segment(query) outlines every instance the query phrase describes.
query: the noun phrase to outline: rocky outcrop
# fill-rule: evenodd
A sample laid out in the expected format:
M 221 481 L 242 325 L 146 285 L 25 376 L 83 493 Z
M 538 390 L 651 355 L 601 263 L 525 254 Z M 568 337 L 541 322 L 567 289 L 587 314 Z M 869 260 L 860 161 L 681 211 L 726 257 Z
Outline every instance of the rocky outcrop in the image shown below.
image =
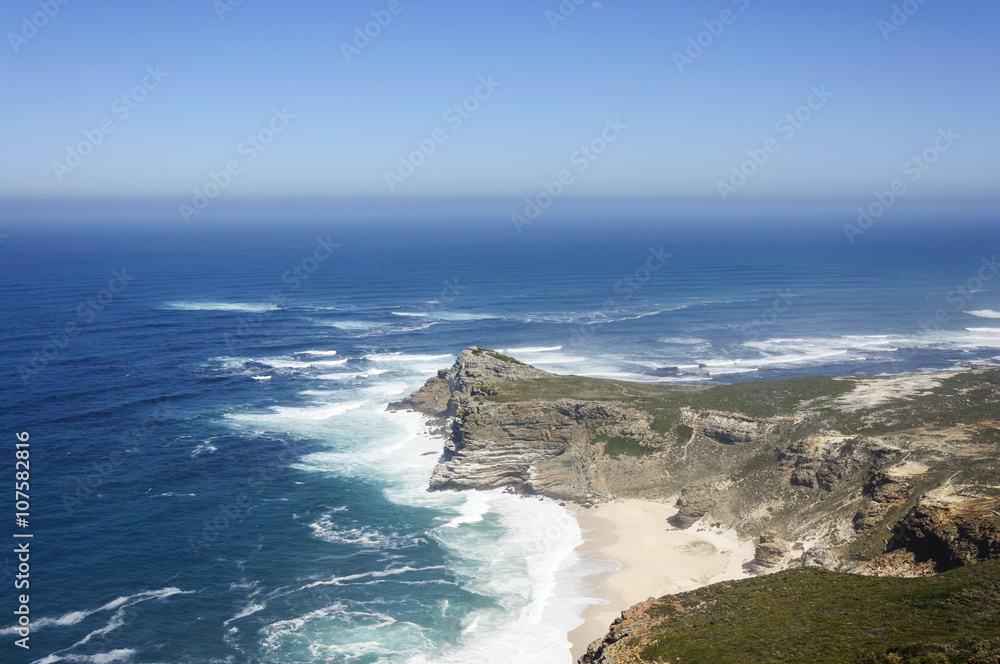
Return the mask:
M 767 531 L 760 536 L 755 546 L 755 557 L 752 563 L 752 568 L 759 573 L 780 568 L 786 560 L 792 547 L 790 543 L 782 539 L 776 531 Z
M 677 501 L 678 512 L 670 520 L 671 524 L 680 529 L 687 529 L 702 519 L 713 508 L 718 497 L 716 490 L 707 484 L 700 483 L 689 485 L 684 487 Z
M 446 443 L 444 458 L 433 471 L 429 486 L 434 490 L 511 487 L 526 493 L 534 493 L 532 469 L 539 463 L 565 452 L 575 432 L 575 409 L 569 403 L 559 410 L 539 403 L 502 404 L 492 408 L 470 405 L 459 422 L 454 423 L 452 438 Z
M 438 420 L 455 414 L 448 409 L 452 394 L 452 390 L 448 380 L 448 371 L 440 370 L 438 375 L 430 379 L 418 390 L 398 402 L 390 403 L 386 409 L 390 411 L 407 410 L 418 412 Z
M 858 460 L 854 455 L 853 442 L 842 436 L 825 435 L 813 435 L 796 442 L 782 450 L 778 457 L 782 464 L 782 468 L 788 473 L 788 483 L 793 486 L 816 489 L 832 492 L 840 482 L 857 470 Z
M 697 434 L 726 445 L 732 445 L 751 442 L 759 438 L 766 430 L 766 423 L 757 419 L 738 414 L 709 411 L 698 418 L 695 430 Z
M 460 353 L 456 361 L 450 369 L 439 371 L 436 377 L 431 378 L 417 391 L 398 402 L 390 403 L 386 410 L 412 410 L 433 417 L 455 416 L 461 406 L 475 396 L 492 394 L 497 384 L 545 377 L 552 375 L 491 350 L 478 347 L 471 347 Z
M 923 496 L 901 521 L 891 544 L 892 550 L 904 550 L 912 553 L 917 562 L 931 562 L 935 571 L 939 572 L 987 559 L 1000 558 L 1000 499 L 979 495 L 969 487 L 959 487 L 947 484 Z
M 891 509 L 903 506 L 909 500 L 914 487 L 905 476 L 888 472 L 881 471 L 873 473 L 863 488 L 863 494 L 867 499 L 854 516 L 853 525 L 856 531 L 863 532 L 883 525 L 886 517 Z
M 644 645 L 640 639 L 660 622 L 653 617 L 653 611 L 659 608 L 659 602 L 651 599 L 635 605 L 622 613 L 621 617 L 615 620 L 610 627 L 609 633 L 603 638 L 595 641 L 589 645 L 587 652 L 578 660 L 578 664 L 612 664 L 638 662 L 643 661 L 640 655 Z M 635 646 L 629 643 L 635 641 Z

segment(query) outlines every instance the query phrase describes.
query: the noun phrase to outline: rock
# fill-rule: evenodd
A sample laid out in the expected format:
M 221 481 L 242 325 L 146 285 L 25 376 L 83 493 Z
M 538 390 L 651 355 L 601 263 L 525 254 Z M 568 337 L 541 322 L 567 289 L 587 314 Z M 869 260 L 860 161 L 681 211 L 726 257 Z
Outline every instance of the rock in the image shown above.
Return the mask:
M 443 418 L 449 416 L 448 407 L 452 392 L 447 379 L 447 371 L 442 370 L 434 377 L 427 380 L 424 386 L 398 402 L 390 403 L 387 407 L 388 411 L 410 410 L 421 413 L 433 418 Z
M 783 564 L 791 549 L 790 543 L 784 540 L 775 531 L 767 531 L 761 535 L 755 547 L 755 557 L 751 567 L 758 573 L 774 570 Z
M 703 518 L 715 505 L 716 493 L 709 484 L 700 483 L 686 486 L 683 489 L 676 503 L 679 509 L 678 513 L 669 519 L 670 523 L 678 529 L 687 529 Z
M 852 472 L 856 465 L 852 457 L 844 453 L 843 448 L 846 440 L 843 436 L 815 435 L 793 444 L 781 451 L 778 457 L 787 473 L 790 468 L 789 485 L 832 492 L 839 482 L 844 479 Z
M 1000 558 L 1000 517 L 996 513 L 1000 507 L 1000 499 L 963 494 L 960 487 L 946 484 L 923 496 L 899 523 L 898 536 L 890 543 L 893 550 L 902 549 L 913 553 L 918 562 L 933 561 L 935 571 L 939 572 L 989 559 Z
M 834 571 L 840 567 L 841 562 L 838 556 L 828 549 L 817 547 L 813 547 L 804 552 L 799 561 L 805 566 L 822 567 Z
M 908 502 L 914 487 L 903 477 L 880 471 L 875 471 L 870 477 L 863 489 L 863 494 L 867 499 L 853 518 L 853 526 L 856 532 L 869 531 L 880 526 L 892 508 L 901 506 Z
M 725 413 L 710 411 L 699 419 L 696 432 L 708 438 L 727 445 L 750 442 L 756 439 L 762 432 L 762 421 L 734 413 Z

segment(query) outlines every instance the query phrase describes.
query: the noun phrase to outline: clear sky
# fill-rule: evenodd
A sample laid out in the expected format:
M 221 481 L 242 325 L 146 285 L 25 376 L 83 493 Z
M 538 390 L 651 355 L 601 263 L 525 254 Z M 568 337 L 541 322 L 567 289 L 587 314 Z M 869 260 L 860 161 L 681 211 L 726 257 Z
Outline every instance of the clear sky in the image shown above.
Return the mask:
M 1000 82 L 1000 4 L 992 0 L 901 2 L 882 1 L 720 0 L 705 2 L 604 0 L 577 4 L 558 0 L 357 0 L 346 2 L 238 0 L 7 0 L 0 11 L 3 100 L 0 109 L 0 197 L 153 197 L 189 200 L 231 161 L 236 167 L 219 197 L 292 197 L 533 196 L 565 170 L 572 175 L 565 196 L 720 197 L 719 186 L 753 151 L 778 146 L 731 197 L 843 197 L 864 200 L 903 176 L 906 160 L 936 146 L 936 162 L 906 187 L 916 196 L 962 198 L 995 196 L 998 189 Z M 435 149 L 410 172 L 398 159 L 417 149 L 417 140 Z M 576 151 L 604 135 L 591 158 Z M 798 109 L 801 122 L 779 126 L 779 120 Z M 84 141 L 79 160 L 67 153 Z M 366 27 L 377 36 L 355 40 Z M 465 102 L 464 116 L 449 109 Z M 950 127 L 953 139 L 937 140 Z

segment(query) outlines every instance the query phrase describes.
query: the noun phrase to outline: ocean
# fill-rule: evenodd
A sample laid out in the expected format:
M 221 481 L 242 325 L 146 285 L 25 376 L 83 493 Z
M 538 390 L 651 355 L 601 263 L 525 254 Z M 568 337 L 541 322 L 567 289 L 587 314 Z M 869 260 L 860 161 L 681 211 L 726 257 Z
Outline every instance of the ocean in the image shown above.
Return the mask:
M 569 663 L 568 633 L 587 604 L 601 601 L 593 582 L 611 563 L 575 552 L 583 537 L 573 515 L 554 501 L 491 492 L 429 493 L 425 486 L 442 447 L 418 414 L 386 412 L 386 404 L 407 395 L 471 344 L 491 347 L 548 371 L 651 382 L 717 383 L 798 376 L 927 372 L 1000 362 L 1000 289 L 997 282 L 998 225 L 967 228 L 944 220 L 918 227 L 877 227 L 849 243 L 839 223 L 819 220 L 777 226 L 690 224 L 534 224 L 519 235 L 509 228 L 373 226 L 11 230 L 0 247 L 2 392 L 7 481 L 14 479 L 15 433 L 30 433 L 30 526 L 15 526 L 13 496 L 4 499 L 13 533 L 30 531 L 30 651 L 14 646 L 17 561 L 13 543 L 0 552 L 0 650 L 3 662 L 184 663 Z

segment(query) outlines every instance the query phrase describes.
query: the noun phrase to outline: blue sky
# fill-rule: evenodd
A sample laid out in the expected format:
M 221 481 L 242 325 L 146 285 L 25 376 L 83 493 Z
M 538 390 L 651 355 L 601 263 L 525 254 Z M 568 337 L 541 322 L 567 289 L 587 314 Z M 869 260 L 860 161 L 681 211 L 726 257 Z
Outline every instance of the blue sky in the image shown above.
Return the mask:
M 719 184 L 771 138 L 778 148 L 731 197 L 839 197 L 864 201 L 902 175 L 904 161 L 934 146 L 939 130 L 950 128 L 960 137 L 908 189 L 912 197 L 977 198 L 997 195 L 996 155 L 1000 153 L 1000 46 L 996 37 L 1000 4 L 984 1 L 911 0 L 905 23 L 886 33 L 894 2 L 850 0 L 834 3 L 748 0 L 695 3 L 661 1 L 581 3 L 564 21 L 554 22 L 559 0 L 398 0 L 391 15 L 388 0 L 342 2 L 245 0 L 220 15 L 224 0 L 104 0 L 100 3 L 9 0 L 0 12 L 3 103 L 0 107 L 0 198 L 149 197 L 189 200 L 231 162 L 236 164 L 219 197 L 530 197 L 565 170 L 573 175 L 565 196 L 720 198 Z M 832 92 L 789 137 L 775 123 L 808 101 L 814 88 Z M 372 11 L 392 18 L 367 45 L 345 57 L 343 46 L 373 19 Z M 579 149 L 600 137 L 609 120 L 622 129 L 581 171 Z M 410 173 L 398 161 L 417 148 L 415 140 L 435 147 Z M 69 171 L 52 164 L 73 164 L 66 147 L 101 141 Z M 702 33 L 702 50 L 679 70 L 675 57 Z M 476 93 L 481 95 L 460 123 L 445 111 Z M 282 127 L 260 151 L 246 140 L 266 129 Z M 51 16 L 35 31 L 24 26 L 48 3 Z M 145 82 L 148 87 L 132 99 L 127 117 L 120 98 Z M 406 174 L 390 187 L 385 173 Z

